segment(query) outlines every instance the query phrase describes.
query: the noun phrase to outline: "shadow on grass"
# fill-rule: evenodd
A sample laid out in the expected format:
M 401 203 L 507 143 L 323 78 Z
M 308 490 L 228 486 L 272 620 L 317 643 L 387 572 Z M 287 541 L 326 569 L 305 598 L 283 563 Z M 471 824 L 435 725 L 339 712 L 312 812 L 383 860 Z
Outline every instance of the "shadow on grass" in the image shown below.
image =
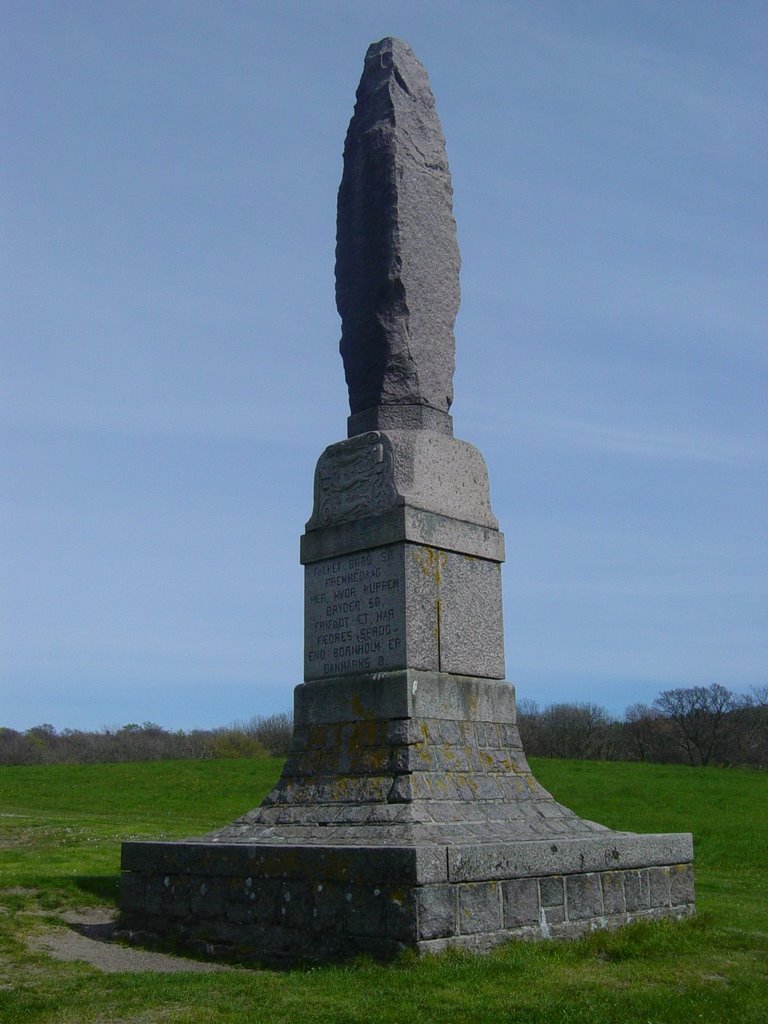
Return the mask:
M 118 900 L 120 875 L 98 875 L 96 876 L 76 876 L 72 879 L 76 887 L 83 892 L 96 897 L 117 907 Z

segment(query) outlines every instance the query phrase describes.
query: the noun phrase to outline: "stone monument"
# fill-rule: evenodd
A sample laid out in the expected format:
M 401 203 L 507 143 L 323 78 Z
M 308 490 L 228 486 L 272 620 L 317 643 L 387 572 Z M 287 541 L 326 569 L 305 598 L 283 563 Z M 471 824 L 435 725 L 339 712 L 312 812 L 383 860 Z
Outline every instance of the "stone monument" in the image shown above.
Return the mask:
M 682 917 L 694 912 L 691 835 L 619 833 L 582 818 L 556 801 L 532 776 L 516 729 L 514 688 L 505 681 L 500 569 L 505 547 L 490 505 L 486 467 L 478 450 L 453 436 L 451 415 L 455 317 L 459 302 L 459 260 L 445 147 L 426 73 L 405 43 L 389 38 L 369 47 L 347 138 L 338 200 L 337 303 L 342 320 L 341 350 L 350 399 L 348 438 L 326 447 L 316 467 L 313 511 L 300 545 L 305 572 L 305 682 L 296 688 L 294 745 L 277 785 L 261 806 L 210 835 L 181 842 L 127 842 L 123 845 L 122 928 L 199 942 L 269 962 L 328 959 L 366 952 L 385 957 L 409 946 L 425 951 L 454 946 L 483 949 L 511 938 L 568 937 L 645 918 Z

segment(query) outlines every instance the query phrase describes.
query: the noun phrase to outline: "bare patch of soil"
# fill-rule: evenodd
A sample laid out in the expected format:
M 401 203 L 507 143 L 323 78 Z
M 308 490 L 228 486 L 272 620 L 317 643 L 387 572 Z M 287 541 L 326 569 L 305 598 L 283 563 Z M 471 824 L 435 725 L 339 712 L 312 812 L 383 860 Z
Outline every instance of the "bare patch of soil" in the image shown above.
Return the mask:
M 69 926 L 55 925 L 29 936 L 26 941 L 30 949 L 64 961 L 84 961 L 104 972 L 140 972 L 147 971 L 164 973 L 187 972 L 214 972 L 238 970 L 232 966 L 183 958 L 164 953 L 123 946 L 114 941 L 115 926 L 115 913 L 101 908 L 90 908 L 82 911 L 69 911 L 59 915 Z

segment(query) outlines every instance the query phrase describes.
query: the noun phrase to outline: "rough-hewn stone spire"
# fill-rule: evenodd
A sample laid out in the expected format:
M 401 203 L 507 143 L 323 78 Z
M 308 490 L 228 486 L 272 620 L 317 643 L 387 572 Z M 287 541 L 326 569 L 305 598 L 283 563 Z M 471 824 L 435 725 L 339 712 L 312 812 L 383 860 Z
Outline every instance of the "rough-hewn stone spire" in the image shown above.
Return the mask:
M 336 302 L 342 321 L 341 347 L 352 415 L 384 406 L 427 407 L 446 414 L 451 404 L 455 346 L 453 327 L 459 304 L 459 254 L 452 208 L 452 191 L 443 135 L 426 72 L 405 42 L 387 37 L 368 48 L 354 112 L 346 137 L 343 175 L 339 191 L 336 260 Z

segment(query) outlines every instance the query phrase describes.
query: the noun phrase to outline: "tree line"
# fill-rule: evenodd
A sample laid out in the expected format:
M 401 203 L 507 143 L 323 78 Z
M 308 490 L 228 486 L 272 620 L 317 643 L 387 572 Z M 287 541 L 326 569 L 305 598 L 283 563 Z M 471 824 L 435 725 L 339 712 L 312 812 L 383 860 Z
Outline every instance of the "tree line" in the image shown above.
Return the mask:
M 665 690 L 650 704 L 631 704 L 619 719 L 600 706 L 592 703 L 559 703 L 540 708 L 534 700 L 523 699 L 518 702 L 518 723 L 525 752 L 532 756 L 601 760 L 625 760 L 698 765 L 734 765 L 768 768 L 768 686 L 753 690 L 749 695 L 738 695 L 720 684 Z M 0 727 L 0 766 L 55 763 L 102 763 L 123 761 L 284 756 L 290 751 L 293 718 L 287 713 L 256 717 L 216 729 L 173 732 L 151 722 L 92 732 L 66 729 L 58 733 L 52 725 L 42 724 L 24 732 Z
M 18 765 L 68 763 L 97 763 L 191 759 L 286 756 L 290 749 L 293 728 L 291 715 L 286 712 L 267 716 L 256 716 L 247 721 L 237 721 L 226 726 L 208 730 L 170 731 L 152 722 L 132 723 L 116 728 L 90 731 L 68 729 L 58 732 L 51 724 L 43 724 L 23 732 L 0 727 L 0 765 Z
M 612 717 L 603 707 L 589 703 L 549 705 L 541 710 L 533 700 L 523 699 L 518 703 L 518 724 L 526 753 L 533 756 L 602 760 L 625 760 L 704 765 L 768 767 L 768 686 L 756 689 L 747 695 L 739 695 L 719 684 L 661 691 L 652 704 L 637 703 L 628 706 L 621 718 Z

